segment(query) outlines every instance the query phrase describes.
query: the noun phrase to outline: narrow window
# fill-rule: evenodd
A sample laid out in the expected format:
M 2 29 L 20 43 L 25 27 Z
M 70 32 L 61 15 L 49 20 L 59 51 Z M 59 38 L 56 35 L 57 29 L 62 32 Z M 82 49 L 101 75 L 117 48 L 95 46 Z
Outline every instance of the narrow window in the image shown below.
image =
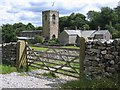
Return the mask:
M 56 18 L 54 14 L 52 16 L 53 21 L 54 19 L 55 21 L 55 17 Z

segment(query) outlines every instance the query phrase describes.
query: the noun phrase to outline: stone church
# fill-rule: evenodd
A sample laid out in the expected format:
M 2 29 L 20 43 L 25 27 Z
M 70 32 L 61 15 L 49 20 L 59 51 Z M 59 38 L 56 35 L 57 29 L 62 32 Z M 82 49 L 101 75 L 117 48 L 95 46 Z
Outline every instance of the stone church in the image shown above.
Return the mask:
M 50 10 L 46 11 L 43 11 L 42 14 L 42 18 L 43 32 L 43 37 L 45 37 L 45 39 L 50 40 L 48 39 L 58 38 L 59 28 L 59 12 L 54 10 Z
M 112 38 L 112 36 L 108 30 L 87 30 L 89 31 L 85 30 L 86 31 L 82 30 L 64 30 L 63 32 L 59 33 L 59 12 L 55 10 L 48 10 L 46 11 L 42 11 L 42 22 L 43 30 L 34 30 L 22 31 L 22 38 L 20 37 L 17 38 L 20 39 L 25 39 L 29 40 L 27 39 L 34 41 L 34 37 L 37 35 L 44 37 L 45 41 L 52 40 L 50 39 L 58 38 L 58 39 L 61 45 L 62 44 L 76 44 L 77 37 L 80 38 L 78 37 L 83 37 L 87 40 L 85 41 L 89 41 L 89 38 L 91 41 L 91 37 L 93 39 L 98 39 L 96 40 L 101 39 L 108 40 Z
M 36 36 L 34 35 L 39 35 L 44 37 L 46 39 L 44 40 L 49 40 L 54 38 L 58 38 L 59 30 L 59 12 L 55 10 L 48 10 L 46 11 L 42 11 L 42 20 L 43 30 L 32 30 L 22 31 L 22 33 L 21 37 L 18 37 L 18 39 L 32 39 Z

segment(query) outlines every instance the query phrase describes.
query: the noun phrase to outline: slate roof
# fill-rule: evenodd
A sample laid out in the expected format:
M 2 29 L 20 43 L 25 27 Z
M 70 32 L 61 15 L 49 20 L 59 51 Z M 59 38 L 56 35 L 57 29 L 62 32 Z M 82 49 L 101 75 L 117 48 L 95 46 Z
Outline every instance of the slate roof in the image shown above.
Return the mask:
M 79 30 L 63 30 L 69 35 L 78 35 L 80 37 L 94 37 L 95 34 L 105 34 L 105 33 L 110 31 L 106 30 L 83 30 L 85 31 Z
M 34 39 L 34 37 L 17 37 L 18 39 L 23 40 L 27 40 Z
M 94 33 L 96 34 L 104 34 L 109 31 L 107 30 L 99 30 Z
M 69 35 L 77 35 L 81 36 L 81 30 L 63 30 Z
M 90 36 L 93 37 L 95 36 L 93 35 L 100 34 L 104 34 L 110 31 L 106 30 L 96 30 L 96 32 L 95 32 Z
M 82 31 L 81 35 L 83 36 L 81 37 L 91 37 L 92 34 L 96 32 L 96 30 L 84 30 L 86 31 Z
M 25 30 L 27 31 L 21 31 L 23 32 L 27 32 L 25 33 L 30 32 L 32 32 L 30 33 L 35 32 L 42 32 L 42 30 Z

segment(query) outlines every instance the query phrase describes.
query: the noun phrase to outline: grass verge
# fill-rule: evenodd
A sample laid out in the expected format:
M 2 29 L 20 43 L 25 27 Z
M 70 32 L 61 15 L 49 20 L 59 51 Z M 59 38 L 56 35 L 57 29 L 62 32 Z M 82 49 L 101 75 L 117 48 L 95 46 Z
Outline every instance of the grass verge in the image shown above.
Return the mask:
M 60 48 L 66 48 L 75 49 L 79 49 L 79 47 L 73 46 L 63 46 Z
M 38 51 L 45 51 L 49 48 L 45 47 L 42 47 L 30 46 L 30 48 L 31 48 Z M 73 46 L 59 46 L 62 48 L 66 48 L 75 49 L 79 49 L 79 47 Z
M 13 67 L 9 65 L 0 65 L 1 72 L 0 73 L 1 74 L 8 74 L 12 72 L 17 72 L 17 71 L 16 67 Z

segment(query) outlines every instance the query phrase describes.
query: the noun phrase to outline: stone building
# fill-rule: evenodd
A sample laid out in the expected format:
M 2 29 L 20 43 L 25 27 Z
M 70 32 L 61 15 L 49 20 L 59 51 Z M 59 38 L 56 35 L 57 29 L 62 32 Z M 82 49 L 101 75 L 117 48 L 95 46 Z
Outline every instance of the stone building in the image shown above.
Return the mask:
M 113 37 L 112 36 L 108 30 L 83 30 L 85 31 L 79 30 L 64 30 L 64 31 L 60 33 L 59 38 L 60 44 L 64 45 L 69 44 L 78 44 L 79 46 L 80 42 L 79 44 L 79 39 L 80 37 L 84 37 L 86 41 L 86 42 L 96 40 L 109 40 Z
M 54 10 L 46 10 L 48 11 L 43 11 L 42 14 L 42 20 L 43 30 L 32 30 L 22 31 L 22 33 L 21 37 L 18 37 L 18 39 L 22 39 L 20 38 L 24 39 L 25 37 L 25 39 L 30 38 L 28 39 L 32 38 L 32 40 L 34 36 L 35 38 L 35 35 L 39 35 L 44 37 L 45 40 L 49 40 L 54 38 L 58 38 L 59 30 L 59 12 Z
M 111 33 L 107 30 L 100 30 L 96 31 L 95 33 L 93 33 L 91 37 L 93 37 L 93 39 L 103 39 L 108 40 L 112 38 L 112 37 Z
M 37 35 L 41 36 L 42 34 L 42 30 L 25 30 L 27 31 L 22 31 L 21 35 L 22 33 L 22 37 L 35 37 Z
M 64 30 L 64 31 L 60 33 L 59 38 L 60 44 L 64 45 L 69 44 L 76 44 L 77 35 L 79 35 L 81 38 L 81 30 Z
M 42 17 L 43 31 L 43 37 L 47 40 L 55 38 L 58 38 L 59 28 L 59 12 L 54 10 L 50 10 L 46 11 L 43 11 L 42 13 Z
M 34 41 L 35 36 L 41 36 L 42 34 L 42 30 L 25 30 L 27 31 L 23 31 L 22 30 L 21 35 L 20 37 L 16 37 L 20 40 L 26 40 L 30 42 L 31 43 L 35 42 Z

